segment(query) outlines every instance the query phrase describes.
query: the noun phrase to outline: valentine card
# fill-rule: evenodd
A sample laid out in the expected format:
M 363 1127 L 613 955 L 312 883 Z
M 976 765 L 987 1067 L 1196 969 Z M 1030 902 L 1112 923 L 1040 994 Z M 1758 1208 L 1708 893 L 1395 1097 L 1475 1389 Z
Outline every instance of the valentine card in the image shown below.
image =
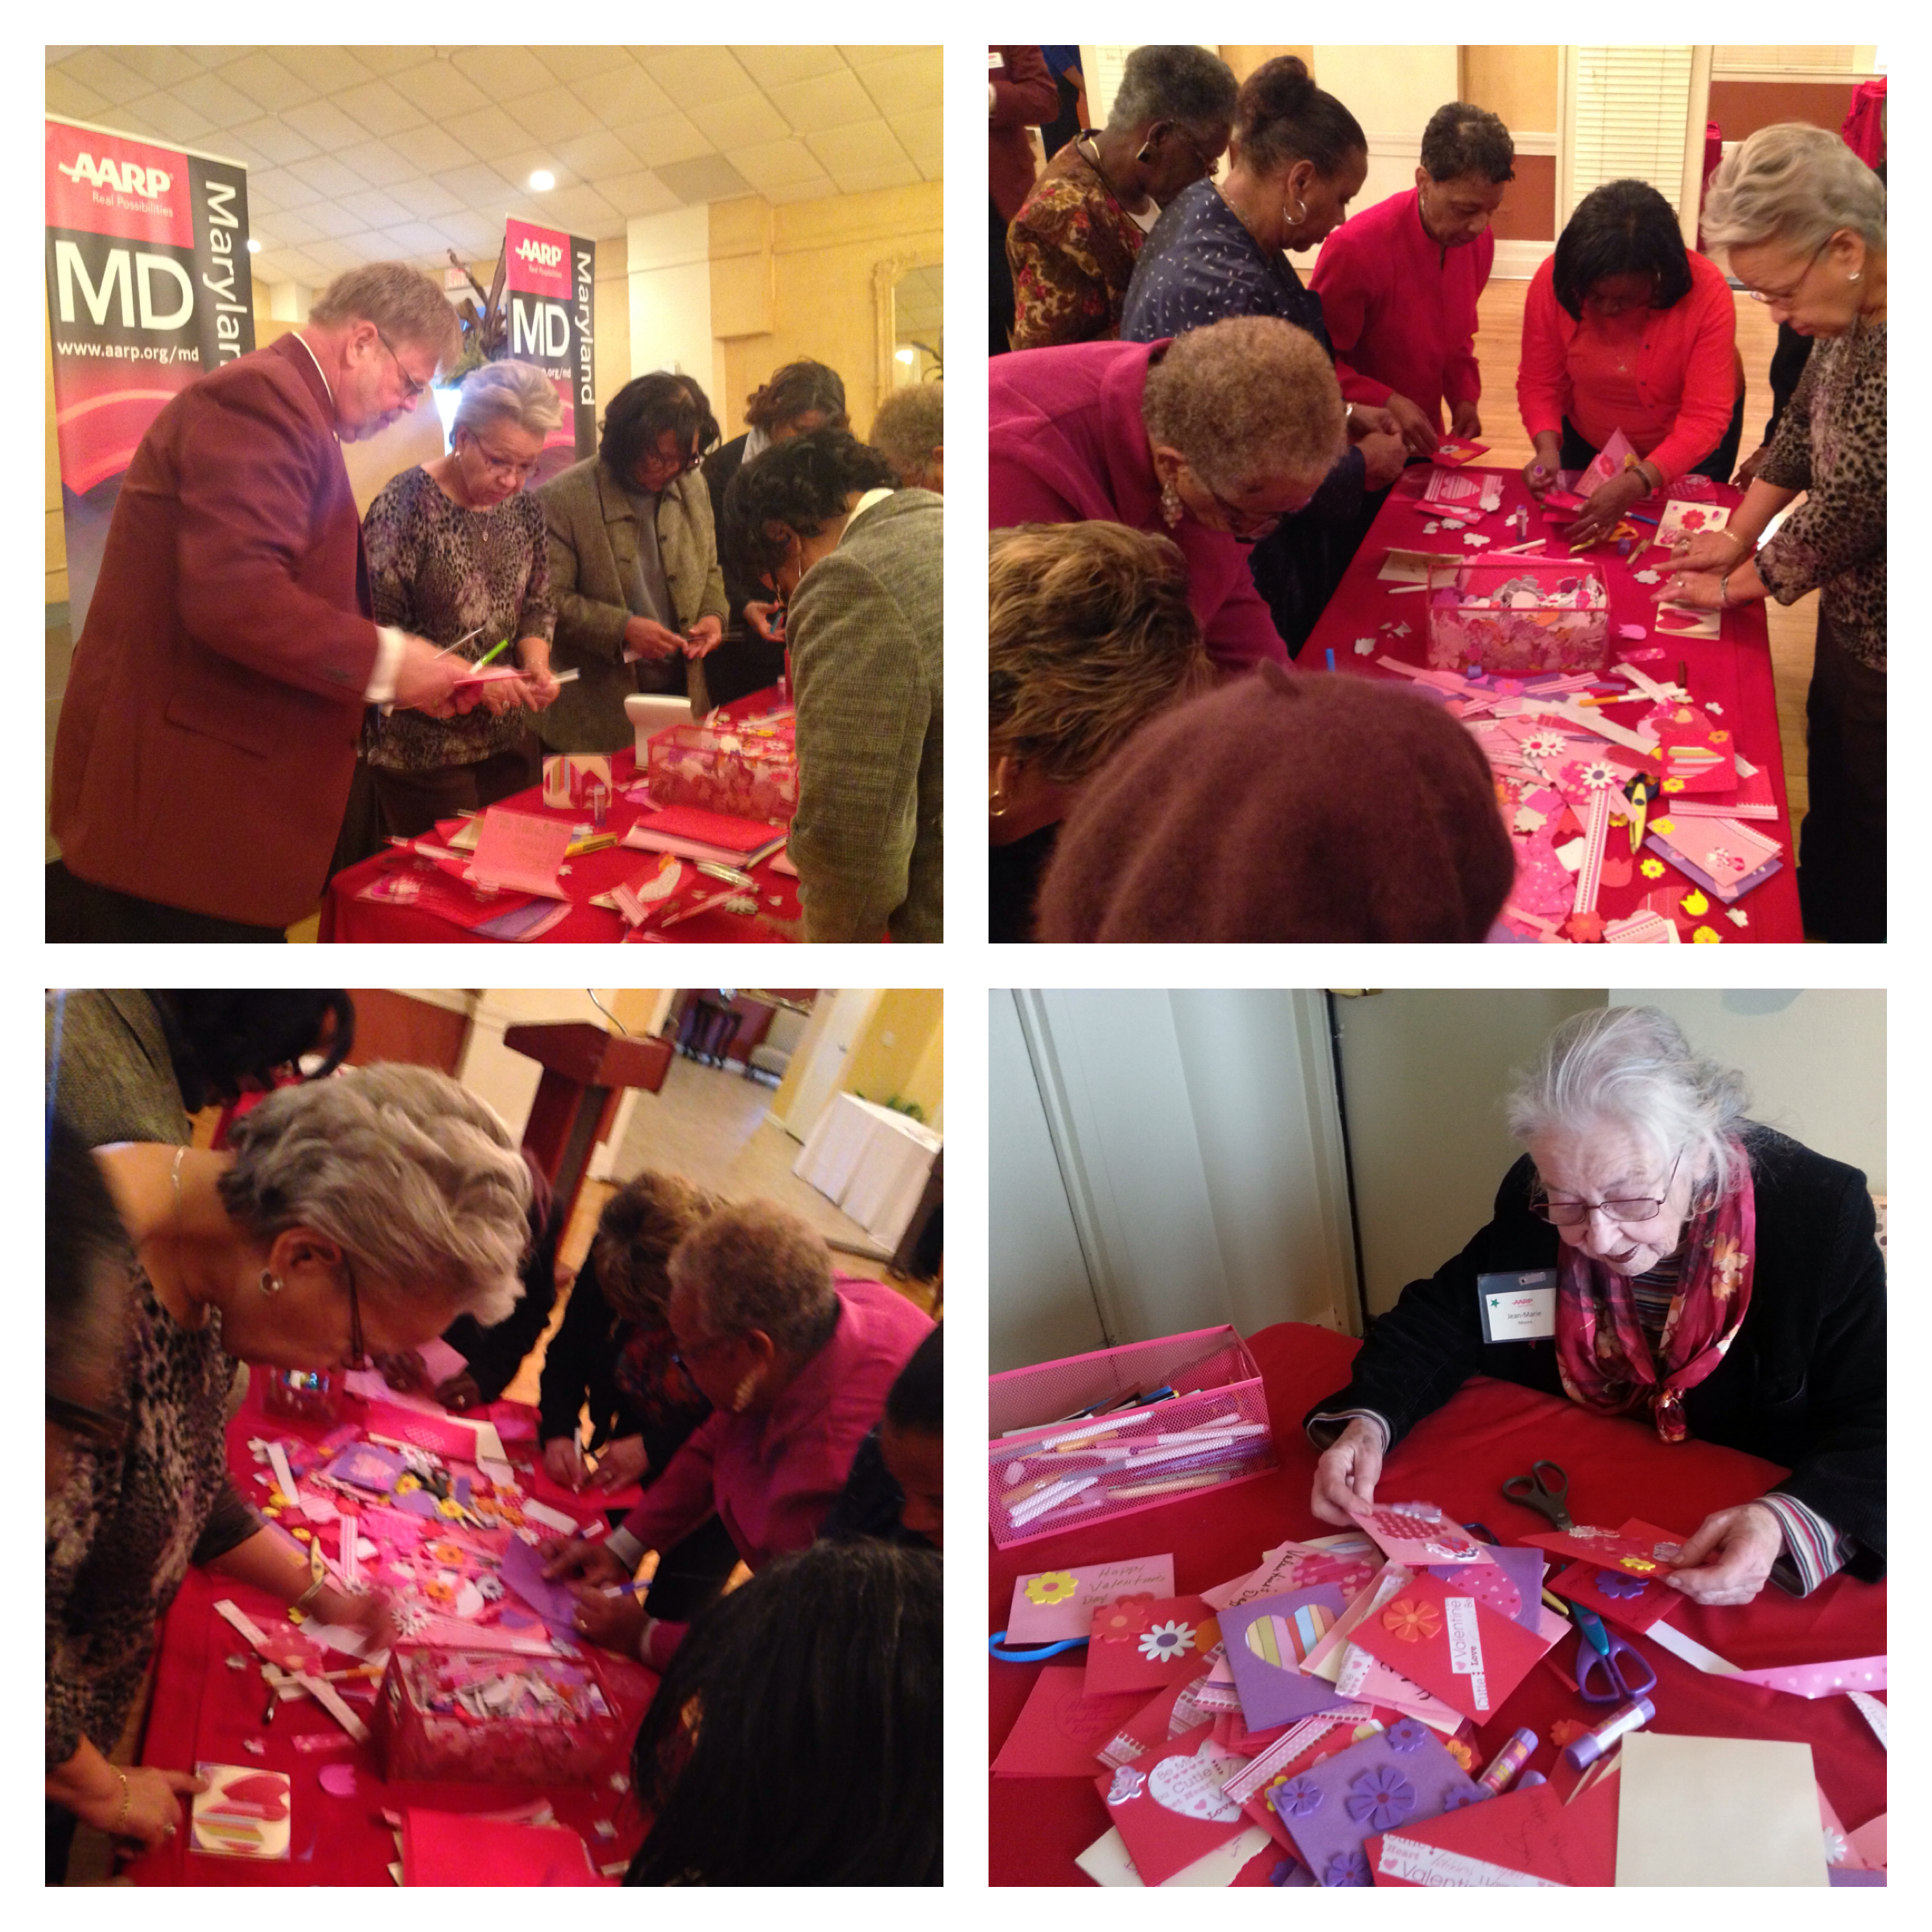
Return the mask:
M 1762 882 L 1780 864 L 1781 845 L 1754 828 L 1735 819 L 1692 816 L 1653 819 L 1645 844 L 1670 861 L 1706 889 L 1729 904 Z
M 1107 1695 L 1127 1690 L 1152 1691 L 1179 1678 L 1183 1682 L 1197 1674 L 1220 1639 L 1215 1614 L 1200 1597 L 1190 1596 L 1161 1599 L 1137 1596 L 1101 1608 L 1093 1616 L 1084 1684 L 1088 1695 Z
M 523 1488 L 544 1504 L 576 1511 L 579 1516 L 595 1511 L 634 1509 L 643 1501 L 642 1484 L 635 1483 L 609 1490 L 588 1486 L 581 1491 L 573 1491 L 554 1480 L 539 1459 L 527 1473 L 519 1470 L 518 1480 Z
M 1136 1593 L 1164 1599 L 1174 1594 L 1171 1554 L 1039 1573 L 1017 1579 L 1006 1628 L 1007 1641 L 1013 1644 L 1037 1644 L 1088 1637 L 1094 1610 Z
M 1455 514 L 1477 515 L 1483 485 L 1476 478 L 1460 475 L 1452 469 L 1435 468 L 1428 475 L 1420 502 L 1436 506 L 1451 506 Z
M 214 1856 L 283 1861 L 290 1858 L 291 1814 L 290 1777 L 258 1768 L 197 1763 L 195 1774 L 209 1781 L 208 1790 L 192 1797 L 190 1850 Z
M 1657 634 L 1708 640 L 1719 640 L 1721 635 L 1721 612 L 1667 601 L 1654 605 L 1653 628 Z
M 1575 487 L 1579 494 L 1587 498 L 1604 483 L 1620 474 L 1637 460 L 1638 453 L 1620 428 L 1615 430 L 1593 460 L 1579 475 Z
M 1240 1833 L 1249 1823 L 1239 1805 L 1224 1794 L 1222 1782 L 1241 1768 L 1243 1761 L 1222 1751 L 1212 1740 L 1210 1727 L 1202 1726 L 1096 1780 L 1097 1789 L 1145 1885 L 1158 1885 Z
M 1390 1560 L 1413 1566 L 1486 1563 L 1490 1560 L 1489 1549 L 1447 1518 L 1433 1502 L 1377 1505 L 1350 1512 L 1354 1521 L 1377 1542 Z
M 1456 467 L 1465 464 L 1488 452 L 1489 446 L 1472 442 L 1446 438 L 1439 442 L 1431 453 L 1430 460 L 1438 464 Z
M 406 1468 L 400 1456 L 394 1451 L 374 1444 L 359 1442 L 341 1453 L 320 1473 L 330 1480 L 361 1489 L 373 1494 L 387 1496 Z
M 1567 1805 L 1550 1784 L 1509 1791 L 1487 1802 L 1461 1806 L 1420 1824 L 1402 1826 L 1365 1840 L 1364 1847 L 1375 1885 L 1433 1888 L 1507 1886 L 1608 1887 L 1615 1883 L 1617 1804 L 1617 1786 L 1612 1781 L 1598 1785 Z
M 1246 1764 L 1225 1783 L 1223 1790 L 1278 1843 L 1292 1852 L 1295 1847 L 1271 1801 L 1272 1790 L 1316 1761 L 1334 1755 L 1397 1721 L 1397 1714 L 1356 1702 L 1346 1702 L 1297 1724 Z
M 1317 1763 L 1272 1789 L 1270 1797 L 1302 1859 L 1323 1886 L 1368 1885 L 1373 1882 L 1363 1841 L 1373 1835 L 1435 1818 L 1447 1808 L 1476 1802 L 1476 1786 L 1463 1768 L 1424 1725 L 1406 1719 Z
M 1680 793 L 1730 792 L 1737 783 L 1734 745 L 1730 731 L 1700 708 L 1686 703 L 1653 709 L 1645 723 L 1656 731 L 1663 775 L 1662 791 L 1668 796 Z
M 1722 530 L 1728 526 L 1731 513 L 1729 508 L 1713 504 L 1690 502 L 1674 497 L 1668 501 L 1661 516 L 1654 542 L 1657 545 L 1672 546 L 1680 540 Z
M 1647 1575 L 1671 1565 L 1682 1547 L 1682 1537 L 1637 1519 L 1631 1519 L 1616 1530 L 1585 1525 L 1573 1525 L 1569 1530 L 1522 1535 L 1518 1541 L 1574 1559 L 1579 1558 L 1603 1568 L 1616 1568 L 1633 1575 Z
M 1545 1640 L 1497 1614 L 1457 1586 L 1425 1574 L 1417 1575 L 1406 1590 L 1357 1627 L 1352 1641 L 1424 1688 L 1447 1707 L 1480 1724 L 1487 1722 L 1550 1645 Z
M 1093 1775 L 1098 1752 L 1140 1704 L 1137 1693 L 1090 1699 L 1084 1692 L 1084 1669 L 1078 1666 L 1048 1666 L 1041 1670 L 1026 1703 L 991 1767 L 993 1775 L 1008 1777 L 1083 1777 Z
M 1209 1679 L 1205 1673 L 1161 1690 L 1153 1699 L 1138 1706 L 1094 1752 L 1102 1763 L 1113 1766 L 1126 1765 L 1166 1740 L 1216 1719 L 1216 1712 L 1203 1703 L 1200 1694 Z
M 1342 1613 L 1347 1601 L 1339 1585 L 1330 1583 L 1259 1599 L 1222 1612 L 1221 1628 L 1248 1728 L 1257 1731 L 1329 1709 L 1341 1700 L 1328 1683 L 1300 1673 L 1300 1664 Z
M 1538 1611 L 1546 1563 L 1542 1553 L 1530 1547 L 1490 1546 L 1490 1563 L 1484 1566 L 1429 1566 L 1427 1572 L 1478 1599 L 1499 1616 L 1506 1616 L 1533 1633 L 1540 1629 Z
M 1203 1600 L 1218 1610 L 1225 1610 L 1265 1596 L 1333 1582 L 1348 1599 L 1366 1587 L 1383 1562 L 1379 1552 L 1366 1537 L 1351 1537 L 1321 1546 L 1290 1542 L 1265 1553 L 1260 1567 L 1245 1575 L 1202 1592 Z
M 1563 1569 L 1548 1586 L 1554 1594 L 1579 1604 L 1623 1629 L 1641 1634 L 1665 1619 L 1682 1599 L 1656 1576 L 1645 1576 L 1620 1569 L 1604 1569 L 1594 1563 L 1579 1562 Z

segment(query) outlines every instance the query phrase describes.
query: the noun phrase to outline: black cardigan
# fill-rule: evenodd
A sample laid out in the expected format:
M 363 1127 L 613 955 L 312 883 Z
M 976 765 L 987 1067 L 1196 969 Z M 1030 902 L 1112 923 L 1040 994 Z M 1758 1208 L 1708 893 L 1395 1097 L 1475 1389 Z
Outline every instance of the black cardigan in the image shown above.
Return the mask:
M 1863 1174 L 1755 1125 L 1744 1133 L 1755 1195 L 1757 1253 L 1749 1309 L 1730 1350 L 1711 1374 L 1683 1395 L 1683 1414 L 1692 1436 L 1745 1451 L 1792 1471 L 1777 1486 L 1856 1542 L 1847 1568 L 1868 1580 L 1884 1575 L 1885 1542 L 1885 1316 L 1884 1261 L 1876 1242 L 1876 1216 Z M 1558 1264 L 1558 1231 L 1528 1212 L 1532 1166 L 1525 1157 L 1504 1178 L 1490 1224 L 1430 1278 L 1410 1283 L 1358 1352 L 1351 1383 L 1315 1406 L 1303 1421 L 1349 1408 L 1370 1409 L 1388 1419 L 1396 1443 L 1476 1373 L 1562 1394 L 1554 1342 L 1484 1343 L 1476 1282 L 1479 1274 L 1526 1271 Z

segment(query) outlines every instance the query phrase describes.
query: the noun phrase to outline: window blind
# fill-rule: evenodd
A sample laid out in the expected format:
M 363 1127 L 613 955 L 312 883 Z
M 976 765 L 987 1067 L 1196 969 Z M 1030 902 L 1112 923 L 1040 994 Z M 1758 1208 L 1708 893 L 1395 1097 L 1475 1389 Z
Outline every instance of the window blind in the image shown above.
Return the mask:
M 1575 49 L 1575 93 L 1569 214 L 1591 191 L 1607 182 L 1631 177 L 1648 182 L 1663 195 L 1675 212 L 1682 213 L 1685 143 L 1692 82 L 1692 47 L 1688 46 L 1583 47 Z

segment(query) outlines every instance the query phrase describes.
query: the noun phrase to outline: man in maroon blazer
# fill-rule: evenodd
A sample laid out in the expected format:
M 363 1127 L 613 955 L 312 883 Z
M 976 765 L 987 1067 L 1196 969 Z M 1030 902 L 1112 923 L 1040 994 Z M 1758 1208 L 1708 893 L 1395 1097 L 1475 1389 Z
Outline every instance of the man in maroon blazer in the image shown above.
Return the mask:
M 393 262 L 349 270 L 327 289 L 303 328 L 204 377 L 163 408 L 136 451 L 114 509 L 95 595 L 74 653 L 55 745 L 51 824 L 64 857 L 47 869 L 49 940 L 274 940 L 312 908 L 322 889 L 349 788 L 365 705 L 385 701 L 448 716 L 460 663 L 419 638 L 373 623 L 358 517 L 339 444 L 372 436 L 412 407 L 460 341 L 455 315 L 433 282 Z

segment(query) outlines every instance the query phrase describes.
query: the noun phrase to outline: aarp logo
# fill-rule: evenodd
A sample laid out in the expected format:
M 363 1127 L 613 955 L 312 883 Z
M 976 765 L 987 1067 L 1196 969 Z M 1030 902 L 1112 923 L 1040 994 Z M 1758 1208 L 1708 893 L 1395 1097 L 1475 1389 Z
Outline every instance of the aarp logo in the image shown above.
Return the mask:
M 158 167 L 144 168 L 134 161 L 118 162 L 111 156 L 105 156 L 98 161 L 83 151 L 73 163 L 57 163 L 58 171 L 76 185 L 105 187 L 145 199 L 158 200 L 168 191 L 173 179 L 170 172 Z

